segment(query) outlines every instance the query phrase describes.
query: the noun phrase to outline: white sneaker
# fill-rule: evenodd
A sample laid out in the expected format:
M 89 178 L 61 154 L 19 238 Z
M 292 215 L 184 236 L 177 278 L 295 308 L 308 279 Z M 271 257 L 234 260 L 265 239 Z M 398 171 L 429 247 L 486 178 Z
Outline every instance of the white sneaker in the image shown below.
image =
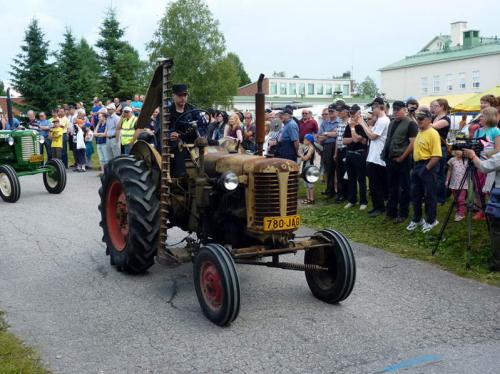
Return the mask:
M 365 204 L 361 204 L 360 206 L 360 210 L 365 210 L 367 207 L 367 205 Z
M 423 219 L 422 218 L 420 222 L 411 221 L 409 224 L 406 228 L 407 231 L 413 231 L 420 226 L 424 226 L 425 224 L 425 220 Z
M 439 224 L 439 223 L 436 219 L 433 223 L 429 224 L 430 223 L 425 223 L 422 228 L 422 233 L 426 233 L 433 229 L 433 228 Z
M 355 205 L 351 203 L 347 203 L 344 207 L 344 209 L 349 209 Z

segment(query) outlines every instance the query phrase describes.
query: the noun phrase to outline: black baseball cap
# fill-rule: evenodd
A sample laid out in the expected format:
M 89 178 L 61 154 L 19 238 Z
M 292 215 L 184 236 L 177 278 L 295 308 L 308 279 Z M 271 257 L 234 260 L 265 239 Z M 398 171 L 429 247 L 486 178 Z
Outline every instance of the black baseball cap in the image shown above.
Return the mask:
M 332 104 L 329 105 L 328 108 L 329 111 L 336 111 L 337 109 L 337 105 L 332 103 Z
M 181 94 L 188 93 L 188 88 L 187 84 L 174 84 L 172 88 L 172 92 L 175 94 Z
M 393 102 L 392 107 L 393 110 L 399 110 L 406 107 L 406 103 L 402 101 L 398 100 Z
M 379 105 L 383 105 L 385 104 L 385 100 L 381 97 L 378 97 L 374 98 L 372 102 L 366 105 L 368 106 L 372 106 L 376 104 Z
M 408 107 L 410 105 L 416 105 L 418 108 L 419 104 L 418 101 L 414 98 L 409 98 L 406 102 L 406 106 Z
M 350 107 L 346 104 L 345 103 L 339 104 L 337 102 L 336 109 L 337 107 L 337 111 L 349 111 L 350 109 Z
M 293 111 L 292 108 L 288 107 L 285 107 L 282 111 L 283 114 L 286 114 L 293 115 Z
M 272 113 L 272 110 L 268 108 L 266 110 L 265 108 L 265 113 Z

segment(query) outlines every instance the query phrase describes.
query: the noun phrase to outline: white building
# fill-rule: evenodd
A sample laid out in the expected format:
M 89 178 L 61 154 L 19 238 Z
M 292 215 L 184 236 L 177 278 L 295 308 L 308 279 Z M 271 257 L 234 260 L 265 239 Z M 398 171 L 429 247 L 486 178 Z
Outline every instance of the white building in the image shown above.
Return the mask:
M 352 97 L 353 83 L 350 76 L 328 79 L 315 79 L 295 78 L 275 77 L 265 78 L 263 82 L 263 88 L 267 97 L 276 97 L 292 99 L 296 98 L 301 99 L 332 99 L 340 96 L 344 98 L 348 98 Z M 255 94 L 257 89 L 257 84 L 254 82 L 239 88 L 238 96 L 250 96 Z
M 399 61 L 381 68 L 381 90 L 389 100 L 404 99 L 410 96 L 417 97 L 434 95 L 439 96 L 454 94 L 483 92 L 500 84 L 500 40 L 496 37 L 492 38 L 480 37 L 478 30 L 467 30 L 467 22 L 459 21 L 451 24 L 451 35 L 440 35 L 435 37 L 420 51 L 415 55 L 406 57 Z

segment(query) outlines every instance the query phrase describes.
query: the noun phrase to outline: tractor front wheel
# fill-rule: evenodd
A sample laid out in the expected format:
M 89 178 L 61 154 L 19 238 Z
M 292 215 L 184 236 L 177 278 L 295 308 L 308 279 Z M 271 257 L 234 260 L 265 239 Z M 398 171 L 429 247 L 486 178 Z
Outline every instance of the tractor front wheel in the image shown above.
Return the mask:
M 322 230 L 313 234 L 312 238 L 329 245 L 306 250 L 304 257 L 304 263 L 307 265 L 311 264 L 328 268 L 328 271 L 305 271 L 306 280 L 313 295 L 317 298 L 323 301 L 331 304 L 340 302 L 346 299 L 350 294 L 355 284 L 356 272 L 356 266 L 353 251 L 347 239 L 339 232 L 332 230 Z
M 200 305 L 205 316 L 214 323 L 220 326 L 224 326 L 229 324 L 237 318 L 240 306 L 240 295 L 239 282 L 233 259 L 222 245 L 215 244 L 208 244 L 201 248 L 195 258 L 193 275 L 195 288 Z
M 107 164 L 104 175 L 100 177 L 102 186 L 99 190 L 101 201 L 99 208 L 101 215 L 101 226 L 103 230 L 103 240 L 106 244 L 111 264 L 116 266 L 117 270 L 133 273 L 142 273 L 153 265 L 159 238 L 159 201 L 157 195 L 157 184 L 153 177 L 152 171 L 148 169 L 143 161 L 130 156 L 116 158 Z
M 64 165 L 62 161 L 58 159 L 52 159 L 47 162 L 46 166 L 48 170 L 47 172 L 43 174 L 43 182 L 46 189 L 49 193 L 54 194 L 58 194 L 62 192 L 65 188 L 66 184 L 66 170 Z
M 21 190 L 20 183 L 15 170 L 9 165 L 0 165 L 0 196 L 5 202 L 14 203 L 20 199 Z

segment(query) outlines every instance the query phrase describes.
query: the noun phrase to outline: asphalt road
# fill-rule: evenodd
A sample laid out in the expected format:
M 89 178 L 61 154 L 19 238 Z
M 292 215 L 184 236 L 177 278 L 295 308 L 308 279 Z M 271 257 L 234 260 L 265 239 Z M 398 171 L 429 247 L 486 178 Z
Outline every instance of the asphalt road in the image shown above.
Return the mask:
M 311 296 L 302 272 L 238 266 L 243 304 L 238 319 L 228 328 L 217 327 L 204 318 L 198 304 L 192 280 L 192 267 L 188 264 L 172 270 L 157 264 L 144 276 L 132 276 L 117 272 L 111 268 L 102 243 L 97 206 L 99 179 L 92 173 L 69 175 L 67 190 L 60 196 L 45 193 L 40 176 L 22 177 L 22 199 L 14 205 L 0 202 L 0 306 L 5 310 L 13 332 L 38 349 L 47 367 L 56 373 L 216 373 L 220 372 L 317 373 L 374 373 L 393 372 L 426 373 L 500 373 L 500 289 L 457 277 L 429 264 L 401 258 L 367 246 L 354 244 L 358 270 L 357 283 L 349 299 L 337 306 L 324 304 Z M 182 237 L 182 232 L 172 232 L 172 242 Z

